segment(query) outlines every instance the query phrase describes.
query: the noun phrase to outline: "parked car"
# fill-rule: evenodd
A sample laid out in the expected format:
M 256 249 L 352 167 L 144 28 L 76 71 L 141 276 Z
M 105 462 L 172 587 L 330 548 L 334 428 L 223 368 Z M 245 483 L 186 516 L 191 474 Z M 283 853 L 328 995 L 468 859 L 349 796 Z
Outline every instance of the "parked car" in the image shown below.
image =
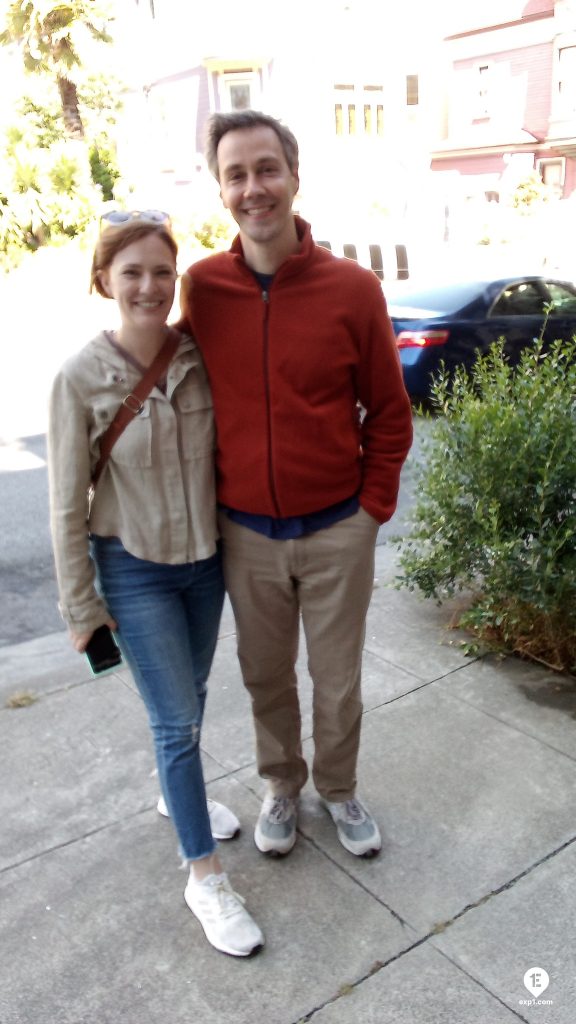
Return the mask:
M 506 354 L 512 363 L 517 362 L 522 349 L 540 335 L 545 321 L 547 305 L 552 307 L 544 331 L 544 342 L 550 342 L 559 338 L 570 339 L 576 332 L 576 285 L 569 282 L 537 276 L 527 276 L 448 283 L 421 288 L 410 282 L 400 286 L 395 282 L 383 285 L 401 359 L 406 387 L 413 399 L 429 399 L 432 374 L 439 369 L 442 361 L 449 371 L 460 365 L 470 368 L 479 353 L 483 354 L 495 340 L 504 337 Z

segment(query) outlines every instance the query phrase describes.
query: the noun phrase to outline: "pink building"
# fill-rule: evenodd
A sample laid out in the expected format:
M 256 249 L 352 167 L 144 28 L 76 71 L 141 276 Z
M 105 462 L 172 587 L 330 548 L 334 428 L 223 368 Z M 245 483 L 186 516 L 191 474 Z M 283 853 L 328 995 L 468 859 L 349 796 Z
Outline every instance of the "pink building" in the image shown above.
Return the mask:
M 485 5 L 476 5 L 467 15 L 469 26 L 444 38 L 444 53 L 446 68 L 445 97 L 440 140 L 431 154 L 431 169 L 464 198 L 498 199 L 510 192 L 529 172 L 536 172 L 561 198 L 568 198 L 576 189 L 576 4 L 567 0 L 499 0 L 497 21 Z

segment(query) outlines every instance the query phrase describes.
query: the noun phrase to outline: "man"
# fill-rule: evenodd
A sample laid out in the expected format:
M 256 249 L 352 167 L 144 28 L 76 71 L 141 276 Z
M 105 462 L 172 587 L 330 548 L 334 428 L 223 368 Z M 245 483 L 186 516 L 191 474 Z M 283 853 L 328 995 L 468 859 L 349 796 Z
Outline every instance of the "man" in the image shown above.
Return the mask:
M 203 352 L 212 388 L 218 440 L 217 465 L 225 577 L 237 625 L 238 650 L 244 681 L 252 699 L 259 773 L 269 785 L 255 831 L 255 844 L 264 854 L 288 854 L 296 840 L 298 796 L 309 775 L 301 746 L 301 724 L 295 668 L 301 616 L 313 686 L 313 783 L 335 823 L 341 844 L 356 856 L 372 856 L 382 847 L 378 825 L 356 794 L 356 771 L 361 725 L 360 674 L 366 615 L 373 587 L 374 551 L 379 524 L 391 518 L 396 506 L 400 472 L 412 439 L 411 409 L 404 387 L 393 333 L 379 281 L 373 273 L 314 244 L 309 225 L 291 212 L 298 186 L 298 146 L 292 133 L 276 119 L 253 110 L 213 115 L 208 126 L 206 161 L 220 184 L 220 196 L 240 228 L 230 250 L 192 265 L 182 280 L 183 312 Z

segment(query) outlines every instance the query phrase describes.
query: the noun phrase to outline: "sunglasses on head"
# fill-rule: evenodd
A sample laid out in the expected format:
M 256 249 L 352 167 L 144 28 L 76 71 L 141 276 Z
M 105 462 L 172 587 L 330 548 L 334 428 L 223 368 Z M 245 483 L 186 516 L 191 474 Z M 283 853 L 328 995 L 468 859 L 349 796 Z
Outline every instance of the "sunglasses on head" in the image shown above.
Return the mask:
M 117 226 L 125 224 L 135 220 L 142 220 L 147 222 L 159 224 L 163 223 L 170 224 L 170 216 L 166 212 L 154 209 L 147 210 L 137 210 L 133 211 L 115 210 L 108 211 L 101 216 L 100 221 L 101 225 L 108 225 Z

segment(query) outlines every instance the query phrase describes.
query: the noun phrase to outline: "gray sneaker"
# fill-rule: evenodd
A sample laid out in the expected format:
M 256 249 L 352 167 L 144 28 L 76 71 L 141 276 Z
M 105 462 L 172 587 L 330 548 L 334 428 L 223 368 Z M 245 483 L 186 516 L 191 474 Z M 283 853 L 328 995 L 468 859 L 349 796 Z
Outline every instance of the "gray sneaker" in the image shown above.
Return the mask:
M 344 802 L 331 802 L 322 800 L 336 825 L 339 840 L 346 850 L 357 856 L 367 858 L 375 856 L 381 848 L 381 837 L 377 824 L 368 810 L 358 799 L 354 798 Z
M 297 799 L 288 797 L 277 797 L 270 795 L 265 798 L 256 826 L 254 838 L 257 848 L 263 853 L 273 856 L 281 856 L 287 854 L 294 846 L 296 839 Z

